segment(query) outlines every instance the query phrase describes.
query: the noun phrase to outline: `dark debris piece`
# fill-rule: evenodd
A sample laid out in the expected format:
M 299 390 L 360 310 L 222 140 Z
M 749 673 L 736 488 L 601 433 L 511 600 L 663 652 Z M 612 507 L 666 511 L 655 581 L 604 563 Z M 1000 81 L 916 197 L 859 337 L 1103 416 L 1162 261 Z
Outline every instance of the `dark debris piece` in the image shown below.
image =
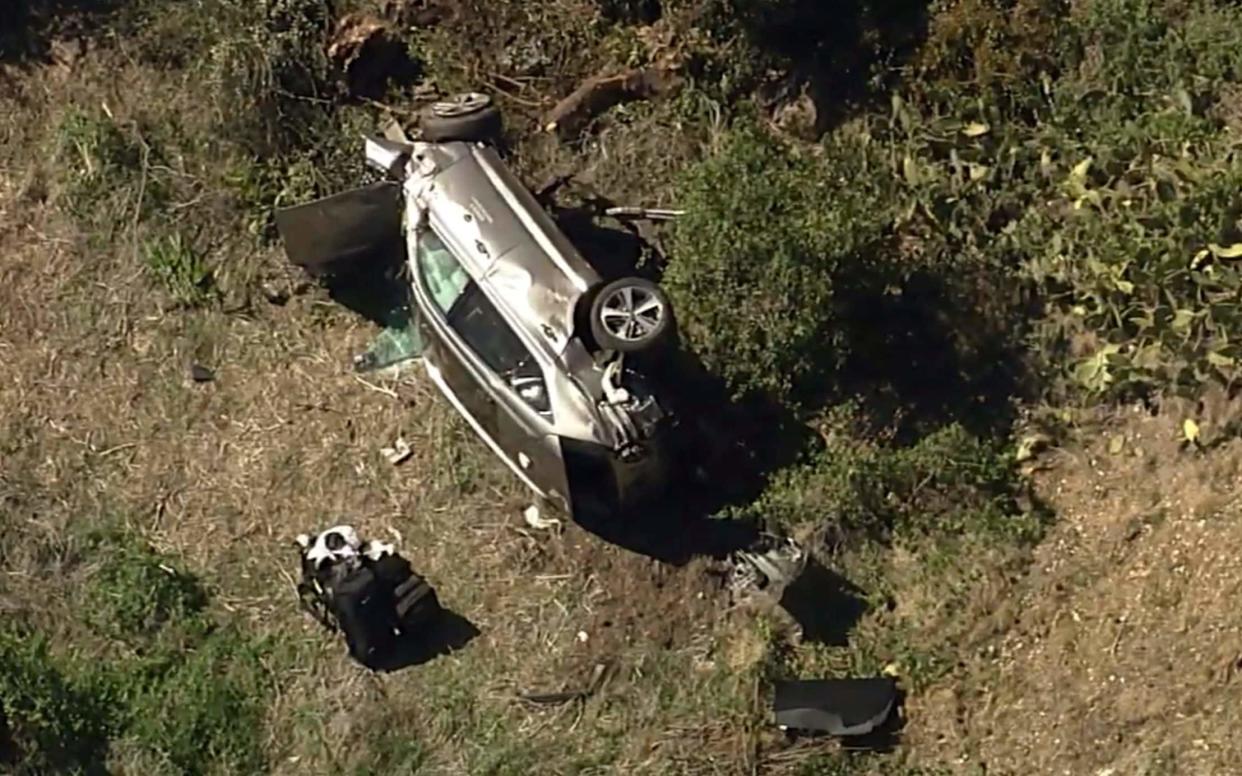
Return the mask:
M 190 374 L 193 381 L 197 383 L 205 383 L 215 381 L 215 373 L 210 369 L 199 364 L 192 364 L 190 368 Z

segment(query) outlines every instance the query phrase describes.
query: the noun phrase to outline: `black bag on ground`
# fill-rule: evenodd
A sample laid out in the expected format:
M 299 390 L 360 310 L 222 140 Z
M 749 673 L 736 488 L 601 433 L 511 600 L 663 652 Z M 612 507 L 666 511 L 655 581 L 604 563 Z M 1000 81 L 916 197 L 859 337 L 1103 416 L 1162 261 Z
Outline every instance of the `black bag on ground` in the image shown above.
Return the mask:
M 405 559 L 395 554 L 389 554 L 372 563 L 372 568 L 381 584 L 392 592 L 392 604 L 398 626 L 405 635 L 416 636 L 418 631 L 431 625 L 442 611 L 436 592 L 425 579 L 415 572 Z
M 360 565 L 337 576 L 327 586 L 330 607 L 353 658 L 371 668 L 384 656 L 390 652 L 396 641 L 394 607 L 390 589 L 379 580 L 371 568 Z
M 381 666 L 397 645 L 398 639 L 418 639 L 435 623 L 442 611 L 436 592 L 425 579 L 415 572 L 407 560 L 396 553 L 391 553 L 374 560 L 359 558 L 325 565 L 317 568 L 303 555 L 302 578 L 298 591 L 302 607 L 329 630 L 342 632 L 352 658 L 372 669 Z

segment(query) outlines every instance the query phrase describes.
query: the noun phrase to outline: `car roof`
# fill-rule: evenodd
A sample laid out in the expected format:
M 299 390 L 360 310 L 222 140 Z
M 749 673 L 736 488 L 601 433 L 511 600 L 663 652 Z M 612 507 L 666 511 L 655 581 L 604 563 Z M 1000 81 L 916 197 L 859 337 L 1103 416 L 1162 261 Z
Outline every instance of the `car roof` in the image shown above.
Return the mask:
M 453 141 L 452 143 L 416 144 L 414 170 L 430 162 L 434 167 L 428 175 L 433 185 L 423 189 L 422 201 L 437 232 L 454 246 L 468 273 L 481 285 L 487 286 L 513 322 L 524 327 L 532 337 L 546 344 L 556 354 L 561 353 L 574 333 L 575 313 L 581 296 L 601 278 L 491 146 Z

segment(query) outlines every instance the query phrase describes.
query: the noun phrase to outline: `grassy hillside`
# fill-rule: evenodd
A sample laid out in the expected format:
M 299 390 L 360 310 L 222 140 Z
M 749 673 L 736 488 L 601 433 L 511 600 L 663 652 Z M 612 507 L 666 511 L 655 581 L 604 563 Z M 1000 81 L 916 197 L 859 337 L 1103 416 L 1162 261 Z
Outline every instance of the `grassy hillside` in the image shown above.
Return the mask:
M 0 726 L 0 773 L 870 774 L 1225 771 L 1237 758 L 1226 692 L 1236 673 L 1237 505 L 1237 323 L 1242 230 L 1242 11 L 1209 0 L 866 0 L 836 5 L 803 0 L 129 0 L 33 0 L 0 12 Z M 491 92 L 505 111 L 515 167 L 532 187 L 573 171 L 561 205 L 592 200 L 687 209 L 635 248 L 663 277 L 706 386 L 698 408 L 720 435 L 703 449 L 708 496 L 644 546 L 570 526 L 537 532 L 520 520 L 526 495 L 422 378 L 362 381 L 347 366 L 378 331 L 288 267 L 273 229 L 274 209 L 366 181 L 359 136 L 391 118 L 405 123 L 434 95 L 470 88 Z M 368 675 L 296 608 L 294 535 L 341 519 L 395 541 L 465 622 L 462 649 L 394 674 Z M 883 671 L 901 676 L 907 708 L 889 751 L 847 753 L 834 741 L 788 739 L 770 726 L 767 693 L 773 679 Z M 805 638 L 777 608 L 730 602 L 712 540 L 748 520 L 790 532 L 815 550 L 824 639 Z M 654 99 L 622 103 L 564 138 L 542 130 L 549 110 L 588 76 L 635 67 L 671 68 L 681 86 Z M 606 680 L 589 700 L 544 708 L 522 703 L 516 693 L 585 686 L 600 665 Z M 360 13 L 386 30 L 362 52 L 341 45 Z M 378 452 L 401 436 L 415 455 L 394 468 Z M 210 368 L 213 381 L 192 380 L 191 365 Z

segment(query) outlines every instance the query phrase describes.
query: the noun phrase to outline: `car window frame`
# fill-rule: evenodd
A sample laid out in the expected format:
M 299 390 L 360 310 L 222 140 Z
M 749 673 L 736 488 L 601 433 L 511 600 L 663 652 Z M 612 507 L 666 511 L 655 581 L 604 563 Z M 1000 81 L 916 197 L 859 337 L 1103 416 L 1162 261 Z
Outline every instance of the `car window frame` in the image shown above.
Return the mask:
M 510 323 L 484 283 L 480 283 L 454 249 L 451 242 L 429 221 L 421 229 L 431 232 L 466 274 L 469 280 L 447 311 L 442 310 L 427 284 L 420 252 L 416 244 L 412 274 L 419 293 L 427 301 L 423 306 L 429 308 L 425 313 L 435 315 L 446 336 L 452 339 L 454 349 L 464 354 L 476 371 L 484 372 L 493 383 L 496 390 L 501 390 L 532 419 L 551 429 L 556 417 L 550 390 L 552 381 L 547 377 L 550 365 L 537 348 L 532 347 L 529 339 L 524 332 Z M 548 399 L 548 410 L 545 414 L 531 406 L 504 377 L 495 370 L 452 324 L 451 315 L 471 291 L 471 286 L 492 309 L 530 357 L 544 386 L 544 391 Z

